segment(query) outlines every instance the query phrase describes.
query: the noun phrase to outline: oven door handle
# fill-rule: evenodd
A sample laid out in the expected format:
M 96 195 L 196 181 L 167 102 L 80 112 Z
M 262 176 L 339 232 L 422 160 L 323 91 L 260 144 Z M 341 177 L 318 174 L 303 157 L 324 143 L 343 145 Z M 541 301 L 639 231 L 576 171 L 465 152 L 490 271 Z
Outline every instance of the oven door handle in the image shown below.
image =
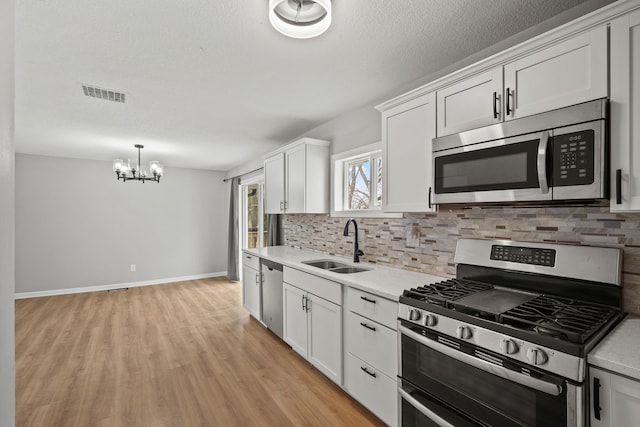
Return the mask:
M 562 393 L 562 387 L 557 384 L 551 383 L 509 370 L 500 366 L 472 356 L 449 347 L 429 339 L 405 327 L 400 325 L 399 332 L 432 349 L 459 361 L 508 380 L 537 390 L 556 397 Z
M 432 411 L 422 404 L 403 389 L 399 388 L 398 390 L 401 397 L 412 405 L 416 409 L 426 417 L 433 421 L 442 427 L 457 427 L 445 420 Z
M 538 149 L 537 162 L 538 177 L 541 193 L 546 194 L 549 192 L 549 189 L 547 177 L 547 168 L 546 164 L 547 154 L 547 149 L 549 137 L 549 132 L 545 131 L 541 133 Z

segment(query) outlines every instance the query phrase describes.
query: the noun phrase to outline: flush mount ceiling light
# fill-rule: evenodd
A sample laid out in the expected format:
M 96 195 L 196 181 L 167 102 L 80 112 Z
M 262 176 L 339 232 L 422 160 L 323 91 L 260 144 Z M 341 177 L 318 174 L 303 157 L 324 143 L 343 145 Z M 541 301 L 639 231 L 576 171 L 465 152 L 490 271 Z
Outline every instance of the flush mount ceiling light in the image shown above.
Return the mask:
M 276 30 L 285 35 L 290 37 L 304 39 L 318 36 L 325 32 L 329 27 L 331 23 L 331 0 L 269 0 L 269 18 L 272 25 Z
M 140 150 L 145 146 L 137 144 L 134 147 L 138 149 L 138 161 L 129 159 L 125 162 L 120 159 L 115 159 L 113 162 L 113 170 L 116 174 L 118 180 L 122 179 L 124 182 L 132 180 L 143 181 L 141 182 L 149 181 L 160 182 L 160 178 L 163 174 L 163 169 L 161 164 L 157 161 L 151 161 L 149 164 L 149 169 L 152 176 L 148 176 L 147 171 L 141 167 L 140 154 Z

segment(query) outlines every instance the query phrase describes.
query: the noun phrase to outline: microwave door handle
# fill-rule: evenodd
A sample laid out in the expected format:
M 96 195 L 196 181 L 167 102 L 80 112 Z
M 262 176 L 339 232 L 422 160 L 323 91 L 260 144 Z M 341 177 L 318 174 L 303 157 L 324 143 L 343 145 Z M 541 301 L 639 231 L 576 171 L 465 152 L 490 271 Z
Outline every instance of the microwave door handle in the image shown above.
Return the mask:
M 426 417 L 436 423 L 440 426 L 445 427 L 456 427 L 443 419 L 435 413 L 422 404 L 416 399 L 403 389 L 399 388 L 398 390 L 401 397 L 405 400 Z
M 503 367 L 467 354 L 427 338 L 411 330 L 404 326 L 399 326 L 398 331 L 408 337 L 436 351 L 461 362 L 513 382 L 529 387 L 550 395 L 559 396 L 562 392 L 562 386 L 509 370 Z
M 545 130 L 541 135 L 538 148 L 537 165 L 538 176 L 540 188 L 542 194 L 546 194 L 549 192 L 549 188 L 547 178 L 547 169 L 546 165 L 548 140 L 549 140 L 549 133 Z

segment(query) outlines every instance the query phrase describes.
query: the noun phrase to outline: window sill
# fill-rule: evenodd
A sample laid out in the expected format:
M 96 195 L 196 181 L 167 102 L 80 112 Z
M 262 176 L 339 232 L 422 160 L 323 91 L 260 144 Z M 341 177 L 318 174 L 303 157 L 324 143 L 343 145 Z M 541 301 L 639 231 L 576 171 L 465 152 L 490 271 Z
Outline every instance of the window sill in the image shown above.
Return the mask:
M 334 211 L 330 212 L 330 217 L 349 218 L 349 217 L 360 218 L 402 218 L 404 214 L 400 213 L 390 213 L 377 210 L 370 210 L 365 211 Z

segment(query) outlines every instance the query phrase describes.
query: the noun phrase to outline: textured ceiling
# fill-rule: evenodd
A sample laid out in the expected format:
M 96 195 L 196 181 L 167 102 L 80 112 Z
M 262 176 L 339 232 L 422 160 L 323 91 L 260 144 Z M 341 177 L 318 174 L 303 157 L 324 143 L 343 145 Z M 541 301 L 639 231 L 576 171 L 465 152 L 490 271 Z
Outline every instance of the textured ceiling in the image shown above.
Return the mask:
M 134 155 L 133 144 L 144 143 L 143 158 L 163 161 L 167 166 L 227 170 L 265 153 L 336 116 L 394 94 L 393 89 L 422 78 L 578 4 L 584 0 L 333 0 L 333 26 L 324 34 L 316 39 L 298 40 L 279 35 L 268 23 L 268 0 L 191 0 L 185 3 L 172 0 L 65 0 L 23 0 L 16 2 L 16 152 L 24 153 L 106 160 Z M 125 92 L 127 99 L 123 104 L 83 96 L 82 83 Z

